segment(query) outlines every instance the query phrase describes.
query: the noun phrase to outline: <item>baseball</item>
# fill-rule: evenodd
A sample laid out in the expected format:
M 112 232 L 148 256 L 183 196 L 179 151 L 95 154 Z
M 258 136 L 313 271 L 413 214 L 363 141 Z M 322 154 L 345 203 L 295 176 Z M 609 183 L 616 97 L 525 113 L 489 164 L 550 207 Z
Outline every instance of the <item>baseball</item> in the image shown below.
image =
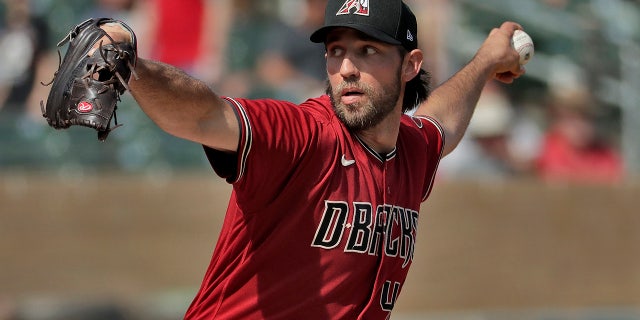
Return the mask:
M 521 30 L 516 30 L 513 35 L 511 42 L 512 47 L 519 53 L 520 57 L 520 64 L 523 65 L 527 64 L 534 54 L 534 45 L 532 40 L 530 36 L 525 32 Z

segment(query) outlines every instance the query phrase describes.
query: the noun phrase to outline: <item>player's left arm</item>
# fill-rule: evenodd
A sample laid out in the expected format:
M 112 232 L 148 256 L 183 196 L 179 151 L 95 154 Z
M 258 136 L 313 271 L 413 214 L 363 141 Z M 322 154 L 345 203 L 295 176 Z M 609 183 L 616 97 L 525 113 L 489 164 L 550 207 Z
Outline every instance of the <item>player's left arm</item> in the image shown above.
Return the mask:
M 439 121 L 445 133 L 445 144 L 443 152 L 443 156 L 453 151 L 463 137 L 481 93 L 486 83 L 493 79 L 506 83 L 511 83 L 525 72 L 524 68 L 519 63 L 519 54 L 510 44 L 514 31 L 522 28 L 519 24 L 512 22 L 505 22 L 498 28 L 493 29 L 470 62 L 449 79 L 435 89 L 426 101 L 419 106 L 415 113 L 417 115 L 431 116 Z

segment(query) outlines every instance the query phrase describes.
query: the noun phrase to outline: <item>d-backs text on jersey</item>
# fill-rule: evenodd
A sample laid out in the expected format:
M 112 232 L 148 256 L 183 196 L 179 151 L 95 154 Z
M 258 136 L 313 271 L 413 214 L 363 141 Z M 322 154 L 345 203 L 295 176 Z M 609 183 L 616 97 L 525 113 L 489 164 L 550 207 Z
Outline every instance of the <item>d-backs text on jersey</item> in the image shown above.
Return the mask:
M 337 249 L 343 242 L 343 235 L 348 237 L 343 249 L 346 252 L 359 253 L 373 255 L 378 255 L 381 248 L 384 255 L 404 259 L 403 269 L 413 260 L 418 220 L 418 211 L 391 205 L 380 205 L 374 210 L 371 203 L 361 202 L 348 203 L 341 201 L 325 201 L 325 208 L 311 246 L 327 249 Z M 352 219 L 348 221 L 350 206 L 353 210 Z

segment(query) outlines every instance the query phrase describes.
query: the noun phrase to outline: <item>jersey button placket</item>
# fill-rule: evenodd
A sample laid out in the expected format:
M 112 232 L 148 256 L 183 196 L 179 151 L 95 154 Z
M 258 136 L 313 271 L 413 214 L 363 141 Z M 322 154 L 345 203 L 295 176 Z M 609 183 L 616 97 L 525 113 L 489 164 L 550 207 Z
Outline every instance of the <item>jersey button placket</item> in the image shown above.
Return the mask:
M 391 187 L 387 182 L 388 169 L 388 165 L 389 161 L 387 160 L 386 159 L 384 166 L 384 190 L 386 191 L 385 200 L 385 204 L 387 203 L 386 198 L 391 196 Z

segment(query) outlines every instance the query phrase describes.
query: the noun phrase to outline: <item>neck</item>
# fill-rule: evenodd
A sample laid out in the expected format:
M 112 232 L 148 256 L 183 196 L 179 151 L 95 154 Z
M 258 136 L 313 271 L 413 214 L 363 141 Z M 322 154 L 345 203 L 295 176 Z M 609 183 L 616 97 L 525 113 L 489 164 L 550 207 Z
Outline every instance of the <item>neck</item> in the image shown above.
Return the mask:
M 374 127 L 366 130 L 359 131 L 355 133 L 358 137 L 372 149 L 380 154 L 386 154 L 390 152 L 395 148 L 399 131 L 399 124 L 402 112 L 394 112 L 390 114 L 380 123 Z

